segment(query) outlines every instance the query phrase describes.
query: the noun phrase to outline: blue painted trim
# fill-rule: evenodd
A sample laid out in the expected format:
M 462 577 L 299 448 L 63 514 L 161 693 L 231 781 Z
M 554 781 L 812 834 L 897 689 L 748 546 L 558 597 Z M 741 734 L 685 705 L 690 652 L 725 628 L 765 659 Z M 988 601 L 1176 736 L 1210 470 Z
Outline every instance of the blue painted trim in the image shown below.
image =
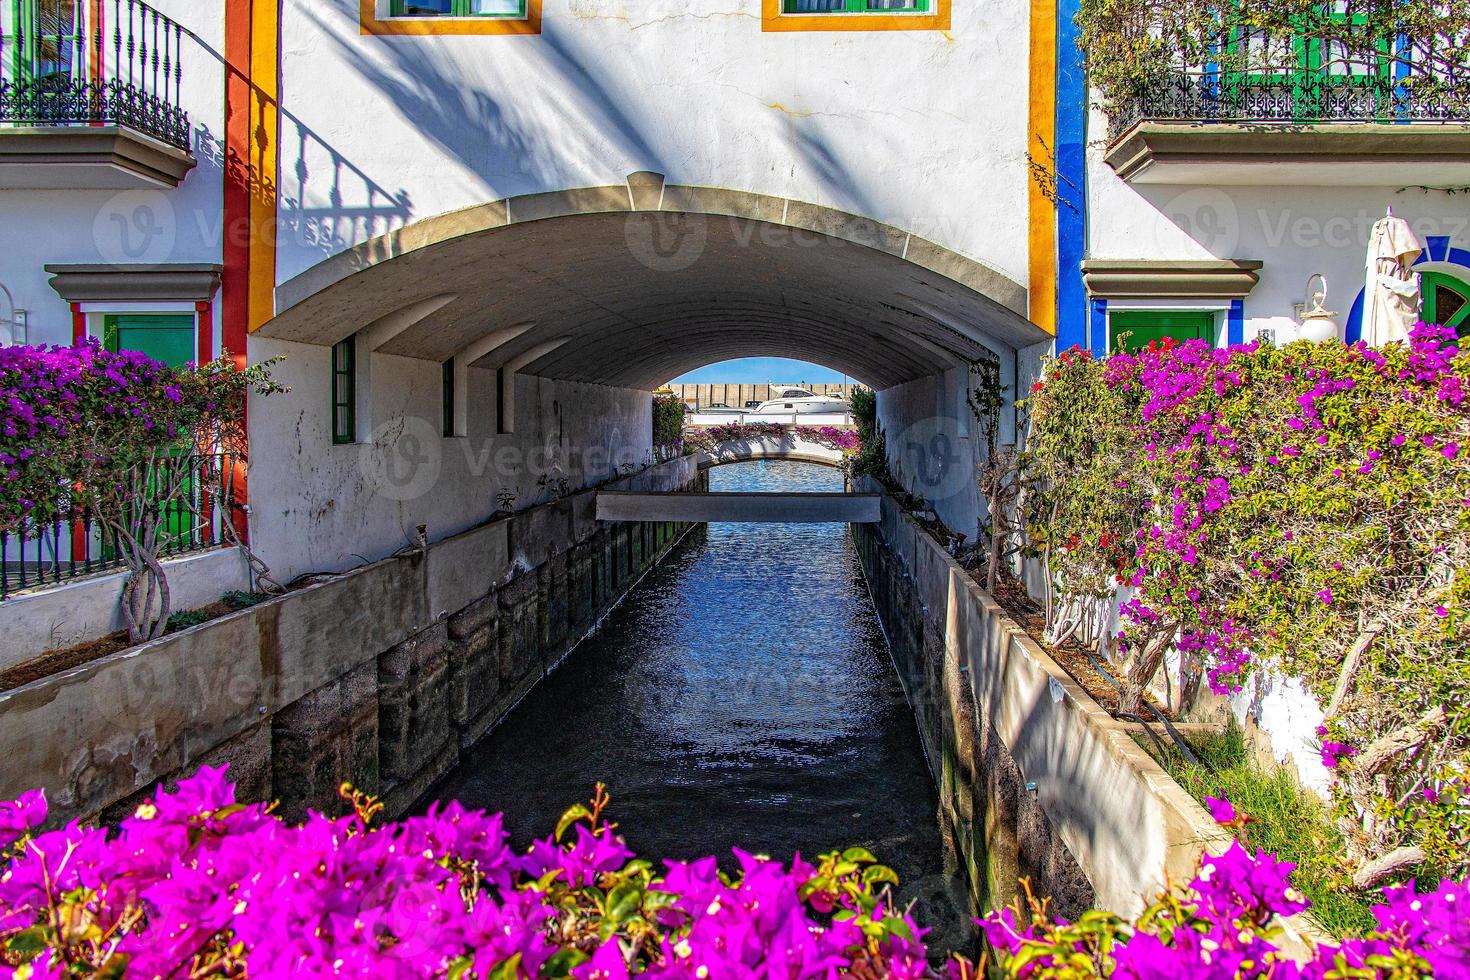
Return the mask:
M 1233 299 L 1227 315 L 1227 343 L 1232 345 L 1244 343 L 1244 305 L 1242 299 Z
M 1402 83 L 1411 75 L 1411 67 L 1407 62 L 1407 56 L 1410 50 L 1408 35 L 1399 35 L 1395 41 L 1395 56 L 1399 59 L 1395 63 L 1395 99 L 1398 106 L 1396 124 L 1410 124 L 1408 97 L 1408 90 Z
M 1088 346 L 1088 299 L 1082 277 L 1081 264 L 1086 255 L 1088 198 L 1086 159 L 1089 94 L 1076 22 L 1081 0 L 1057 0 L 1056 159 L 1058 175 L 1058 196 L 1062 199 L 1057 208 L 1057 350 L 1064 350 L 1075 345 Z
M 1090 337 L 1090 348 L 1095 357 L 1101 358 L 1108 352 L 1108 317 L 1107 310 L 1108 304 L 1106 299 L 1092 299 L 1091 304 Z
M 1416 261 L 1415 265 L 1433 261 L 1454 263 L 1470 268 L 1470 250 L 1452 247 L 1450 236 L 1428 236 L 1425 250 Z M 1345 325 L 1344 338 L 1347 343 L 1354 343 L 1360 340 L 1361 336 L 1364 301 L 1364 289 L 1360 289 L 1355 298 Z

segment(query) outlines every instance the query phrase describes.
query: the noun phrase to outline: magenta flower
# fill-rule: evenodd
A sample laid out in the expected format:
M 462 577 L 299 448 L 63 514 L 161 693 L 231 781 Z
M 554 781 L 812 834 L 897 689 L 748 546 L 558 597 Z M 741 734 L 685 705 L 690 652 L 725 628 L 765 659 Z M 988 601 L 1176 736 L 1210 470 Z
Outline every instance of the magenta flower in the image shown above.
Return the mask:
M 1228 799 L 1219 799 L 1211 797 L 1205 797 L 1205 803 L 1212 816 L 1219 824 L 1233 824 L 1237 819 L 1237 814 L 1235 809 Z
M 1325 604 L 1331 604 L 1334 600 L 1334 594 L 1330 588 L 1324 588 L 1317 593 L 1317 597 Z

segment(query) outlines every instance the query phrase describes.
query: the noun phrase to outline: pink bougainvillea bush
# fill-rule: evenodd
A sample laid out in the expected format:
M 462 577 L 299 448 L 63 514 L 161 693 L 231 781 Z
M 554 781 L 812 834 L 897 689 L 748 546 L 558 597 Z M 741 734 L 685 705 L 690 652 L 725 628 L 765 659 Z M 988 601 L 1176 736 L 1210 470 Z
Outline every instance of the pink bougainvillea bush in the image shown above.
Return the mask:
M 1216 693 L 1236 692 L 1261 665 L 1305 681 L 1326 709 L 1321 758 L 1336 778 L 1339 821 L 1352 856 L 1363 867 L 1393 855 L 1393 865 L 1463 876 L 1470 861 L 1470 611 L 1470 362 L 1451 329 L 1420 324 L 1406 344 L 1295 343 L 1284 347 L 1160 342 L 1098 362 L 1080 349 L 1058 355 L 1030 394 L 1032 433 L 1027 455 L 1032 539 L 1048 558 L 1058 592 L 1051 608 L 1053 638 L 1076 636 L 1110 652 L 1129 672 L 1121 709 L 1137 714 L 1145 688 L 1171 646 L 1193 658 Z M 1124 629 L 1109 635 L 1107 611 L 1121 592 Z
M 335 820 L 314 814 L 300 826 L 285 825 L 267 806 L 238 804 L 222 769 L 206 769 L 144 804 L 115 831 L 72 825 L 43 833 L 47 804 L 39 791 L 0 806 L 0 979 L 53 980 L 88 977 L 399 977 L 497 980 L 569 976 L 584 980 L 751 978 L 976 979 L 988 968 L 1005 977 L 1405 978 L 1470 976 L 1470 890 L 1448 883 L 1422 894 L 1409 887 L 1386 891 L 1373 935 L 1318 949 L 1300 967 L 1277 951 L 1278 921 L 1307 907 L 1289 884 L 1290 866 L 1237 846 L 1208 860 L 1192 884 L 1164 895 L 1133 923 L 1101 911 L 1073 923 L 1052 919 L 1039 901 L 991 916 L 981 924 L 992 948 L 981 968 L 960 958 L 930 963 L 921 926 L 890 897 L 896 876 L 860 847 L 788 865 L 736 850 L 737 870 L 722 873 L 713 858 L 667 864 L 663 873 L 633 855 L 605 817 L 606 794 L 568 810 L 553 834 L 519 854 L 509 849 L 501 818 L 449 804 L 397 823 L 377 822 L 375 801 L 344 788 L 355 812 Z
M 266 396 L 283 390 L 269 379 L 270 362 L 241 370 L 228 355 L 206 364 L 171 367 L 133 351 L 109 352 L 94 341 L 72 347 L 0 346 L 0 534 L 40 534 L 86 516 L 106 532 L 109 546 L 116 549 L 129 573 L 120 607 L 133 642 L 157 638 L 165 629 L 170 609 L 168 583 L 159 555 L 170 533 L 166 515 L 193 508 L 207 498 L 220 499 L 236 465 L 243 464 L 245 402 L 248 395 Z
M 683 447 L 687 453 L 711 451 L 721 443 L 746 441 L 765 438 L 782 439 L 790 436 L 842 452 L 848 458 L 861 450 L 861 440 L 857 431 L 826 425 L 822 426 L 788 425 L 771 422 L 732 422 L 719 425 L 692 429 L 685 433 Z

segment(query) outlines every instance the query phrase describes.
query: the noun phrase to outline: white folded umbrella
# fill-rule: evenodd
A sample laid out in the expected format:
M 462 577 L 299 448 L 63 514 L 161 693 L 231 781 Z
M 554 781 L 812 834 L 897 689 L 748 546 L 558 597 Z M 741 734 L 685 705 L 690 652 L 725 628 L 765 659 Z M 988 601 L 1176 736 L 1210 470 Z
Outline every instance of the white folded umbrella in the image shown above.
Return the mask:
M 1406 342 L 1411 330 L 1419 320 L 1422 300 L 1420 277 L 1409 270 L 1424 249 L 1407 222 L 1390 212 L 1373 226 L 1367 256 L 1361 338 L 1373 347 L 1394 341 Z

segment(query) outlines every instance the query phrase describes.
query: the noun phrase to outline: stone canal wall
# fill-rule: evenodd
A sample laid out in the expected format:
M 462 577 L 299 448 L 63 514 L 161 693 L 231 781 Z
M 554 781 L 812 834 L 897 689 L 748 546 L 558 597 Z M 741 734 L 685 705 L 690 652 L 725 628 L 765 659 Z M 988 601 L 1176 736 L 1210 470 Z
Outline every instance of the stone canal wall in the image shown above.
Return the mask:
M 315 584 L 234 614 L 0 694 L 0 800 L 38 786 L 46 788 L 53 821 L 120 816 L 156 784 L 208 764 L 229 763 L 243 800 L 279 799 L 285 815 L 298 817 L 309 807 L 336 813 L 343 780 L 383 797 L 391 815 L 402 811 L 442 775 L 577 644 L 690 526 L 667 523 L 606 524 L 595 519 L 595 492 L 587 490 Z M 606 490 L 694 490 L 708 484 L 691 456 L 609 483 Z
M 1093 904 L 1125 914 L 1137 913 L 1167 879 L 1188 880 L 1204 847 L 1221 848 L 1231 839 L 1133 740 L 1126 725 L 1113 719 L 890 497 L 885 495 L 880 525 L 852 525 L 864 571 L 938 783 L 942 815 L 979 910 L 1012 902 L 1018 878 L 1030 878 L 1035 894 L 1053 898 L 1053 912 L 1072 918 Z M 882 489 L 867 478 L 856 488 L 871 493 Z

